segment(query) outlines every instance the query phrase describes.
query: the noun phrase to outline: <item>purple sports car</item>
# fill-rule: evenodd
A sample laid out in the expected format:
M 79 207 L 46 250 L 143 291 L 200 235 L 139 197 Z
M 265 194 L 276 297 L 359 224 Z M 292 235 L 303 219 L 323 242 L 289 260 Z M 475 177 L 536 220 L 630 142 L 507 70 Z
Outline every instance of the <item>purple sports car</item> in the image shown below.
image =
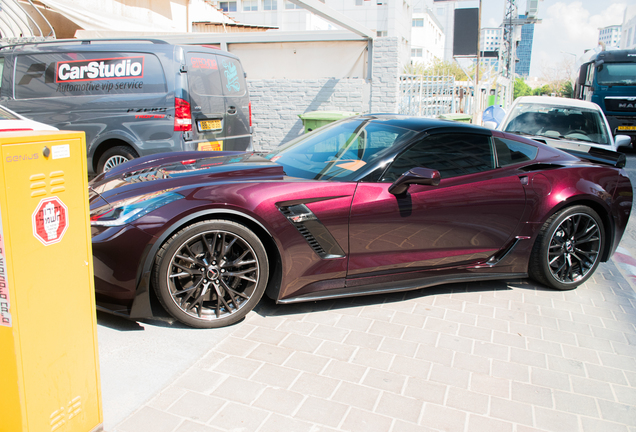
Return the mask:
M 302 136 L 270 153 L 216 152 L 170 153 L 136 159 L 100 175 L 90 183 L 91 215 L 96 292 L 99 308 L 134 318 L 152 317 L 151 298 L 154 294 L 170 315 L 189 326 L 205 328 L 225 326 L 241 320 L 265 294 L 280 304 L 406 290 L 453 282 L 530 277 L 554 289 L 572 289 L 587 280 L 601 262 L 610 259 L 624 232 L 632 205 L 632 187 L 624 170 L 625 155 L 597 149 L 569 153 L 514 135 L 455 122 L 388 115 L 366 115 L 339 121 Z

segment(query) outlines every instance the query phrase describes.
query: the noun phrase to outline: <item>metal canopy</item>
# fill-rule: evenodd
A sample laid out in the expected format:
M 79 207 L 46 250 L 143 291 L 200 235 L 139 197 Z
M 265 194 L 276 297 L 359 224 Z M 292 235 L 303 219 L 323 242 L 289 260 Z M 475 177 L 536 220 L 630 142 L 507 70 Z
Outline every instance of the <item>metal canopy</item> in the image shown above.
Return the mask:
M 301 42 L 344 41 L 363 41 L 369 38 L 355 35 L 350 32 L 328 31 L 291 32 L 283 31 L 268 31 L 264 32 L 232 33 L 195 33 L 165 34 L 157 37 L 168 42 L 176 44 L 197 44 L 208 43 L 221 44 L 260 43 Z

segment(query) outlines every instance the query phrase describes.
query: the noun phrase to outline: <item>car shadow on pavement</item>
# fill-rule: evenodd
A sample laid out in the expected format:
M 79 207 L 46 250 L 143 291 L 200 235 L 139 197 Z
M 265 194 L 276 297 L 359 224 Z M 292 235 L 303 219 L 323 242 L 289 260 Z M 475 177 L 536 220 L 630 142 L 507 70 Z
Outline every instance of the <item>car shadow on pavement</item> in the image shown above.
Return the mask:
M 279 304 L 265 295 L 255 308 L 254 312 L 263 317 L 272 316 L 286 316 L 318 312 L 333 311 L 392 303 L 398 303 L 403 301 L 436 296 L 471 294 L 482 292 L 505 291 L 513 289 L 520 289 L 540 291 L 554 291 L 550 288 L 545 287 L 529 279 L 512 279 L 464 283 L 455 283 L 422 288 L 413 290 L 383 294 L 373 294 L 351 297 L 286 304 Z M 149 325 L 155 327 L 198 330 L 185 325 L 174 319 L 166 312 L 156 299 L 151 296 L 151 302 L 154 318 L 134 319 L 97 310 L 97 324 L 122 332 L 135 331 L 144 331 L 144 325 Z M 244 319 L 234 324 L 235 325 L 242 323 Z
M 515 289 L 520 289 L 544 291 L 552 291 L 552 289 L 543 286 L 529 279 L 511 279 L 507 280 L 486 281 L 466 283 L 457 283 L 428 287 L 407 291 L 384 294 L 371 294 L 362 296 L 333 299 L 287 304 L 278 304 L 272 299 L 265 297 L 261 300 L 254 310 L 258 314 L 265 317 L 270 316 L 280 316 L 302 314 L 313 312 L 321 312 L 376 305 L 387 303 L 395 303 L 418 298 L 432 297 L 438 295 L 448 295 L 468 293 L 472 294 L 482 292 L 505 291 Z
M 142 331 L 145 329 L 139 323 L 135 321 L 128 318 L 115 315 L 105 312 L 98 310 L 97 313 L 97 321 L 98 325 L 104 326 L 110 328 L 114 330 L 123 331 Z
M 153 318 L 146 318 L 134 319 L 121 315 L 113 314 L 103 311 L 97 310 L 97 324 L 119 331 L 144 331 L 144 324 L 159 327 L 181 329 L 186 329 L 193 328 L 181 323 L 170 316 L 163 308 L 152 294 L 150 298 Z

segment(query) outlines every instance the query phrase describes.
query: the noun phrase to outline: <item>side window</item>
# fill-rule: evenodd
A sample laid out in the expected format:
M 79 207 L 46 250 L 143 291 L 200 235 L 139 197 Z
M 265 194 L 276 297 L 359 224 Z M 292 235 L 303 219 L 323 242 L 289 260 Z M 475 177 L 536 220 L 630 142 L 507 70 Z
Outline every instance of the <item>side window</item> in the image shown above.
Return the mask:
M 538 152 L 537 148 L 528 144 L 506 139 L 495 138 L 494 140 L 497 156 L 498 166 L 502 167 L 519 163 L 533 160 L 536 156 Z
M 443 178 L 447 178 L 470 174 L 495 169 L 492 145 L 488 136 L 456 133 L 448 134 L 438 134 L 426 137 L 398 156 L 384 174 L 382 181 L 392 182 L 405 172 L 415 167 L 424 167 L 438 170 Z

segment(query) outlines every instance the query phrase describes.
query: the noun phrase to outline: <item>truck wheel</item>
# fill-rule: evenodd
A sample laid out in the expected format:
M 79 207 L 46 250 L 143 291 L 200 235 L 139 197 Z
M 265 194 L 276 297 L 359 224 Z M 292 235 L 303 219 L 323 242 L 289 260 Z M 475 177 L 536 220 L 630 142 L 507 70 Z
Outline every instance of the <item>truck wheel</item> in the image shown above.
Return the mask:
M 131 147 L 122 145 L 110 148 L 100 157 L 97 167 L 97 174 L 100 174 L 113 168 L 118 165 L 138 157 L 138 154 Z

